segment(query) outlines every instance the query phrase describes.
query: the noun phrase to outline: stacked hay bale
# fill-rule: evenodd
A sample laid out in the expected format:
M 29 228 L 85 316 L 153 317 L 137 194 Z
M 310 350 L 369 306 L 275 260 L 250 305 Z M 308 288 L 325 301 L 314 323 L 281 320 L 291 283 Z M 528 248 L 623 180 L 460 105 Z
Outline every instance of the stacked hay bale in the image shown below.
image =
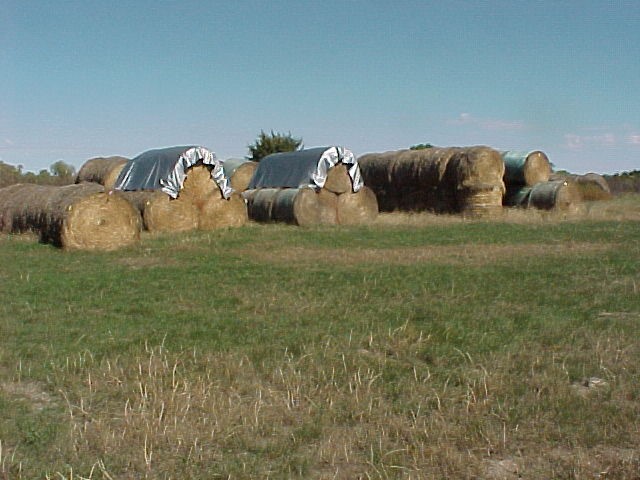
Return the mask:
M 232 189 L 239 193 L 247 190 L 254 173 L 258 166 L 258 162 L 252 161 L 247 159 L 231 158 L 222 162 L 224 174 L 229 179 Z
M 106 192 L 103 186 L 96 183 L 82 183 L 59 187 L 30 184 L 22 184 L 0 189 L 0 229 L 6 233 L 21 233 L 29 231 L 37 233 L 43 243 L 50 243 L 56 246 L 67 249 L 96 250 L 113 250 L 134 244 L 140 239 L 140 216 L 130 203 L 112 192 Z
M 129 160 L 127 158 L 119 156 L 113 156 L 109 157 L 98 157 L 87 160 L 80 169 L 75 179 L 75 183 L 90 182 L 101 184 L 108 190 L 113 189 L 121 171 Z
M 115 187 L 119 194 L 131 202 L 141 213 L 146 230 L 154 232 L 179 232 L 197 229 L 208 230 L 226 227 L 236 227 L 245 224 L 248 219 L 246 206 L 242 197 L 231 188 L 220 163 L 213 153 L 202 147 L 173 147 L 171 148 L 148 151 L 129 161 L 121 173 Z
M 503 177 L 504 165 L 498 152 L 487 147 L 476 147 L 460 148 L 456 147 L 444 148 L 435 147 L 417 150 L 403 150 L 392 152 L 368 154 L 361 156 L 358 160 L 365 183 L 373 189 L 379 201 L 381 210 L 388 211 L 400 210 L 409 211 L 419 211 L 428 210 L 438 213 L 460 212 L 465 214 L 480 215 L 492 214 L 500 211 L 504 189 Z
M 610 200 L 612 197 L 611 191 L 607 181 L 602 175 L 594 173 L 588 173 L 579 175 L 560 173 L 555 173 L 551 175 L 551 180 L 561 180 L 574 183 L 581 194 L 583 201 L 593 201 Z
M 254 174 L 248 190 L 243 193 L 247 203 L 250 219 L 259 222 L 284 222 L 304 226 L 335 224 L 347 225 L 364 224 L 372 222 L 378 214 L 378 204 L 374 193 L 362 183 L 359 168 L 354 156 L 350 151 L 341 147 L 322 147 L 314 149 L 273 154 L 262 159 Z
M 553 209 L 560 210 L 567 210 L 573 208 L 583 200 L 575 183 L 569 179 L 553 177 L 552 168 L 547 156 L 542 151 L 522 152 L 506 151 L 501 153 L 505 164 L 505 174 L 504 178 L 507 189 L 503 202 L 505 206 L 511 206 L 549 210 Z

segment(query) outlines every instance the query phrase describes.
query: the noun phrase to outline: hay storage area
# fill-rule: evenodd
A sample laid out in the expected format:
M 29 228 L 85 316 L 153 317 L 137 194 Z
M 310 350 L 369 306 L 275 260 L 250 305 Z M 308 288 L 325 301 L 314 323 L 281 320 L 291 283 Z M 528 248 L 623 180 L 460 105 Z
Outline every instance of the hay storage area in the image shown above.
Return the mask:
M 258 162 L 253 161 L 246 159 L 231 158 L 224 161 L 223 163 L 223 167 L 225 174 L 229 180 L 232 188 L 237 192 L 240 193 L 248 189 L 249 184 L 258 165 Z
M 320 225 L 329 225 L 337 223 L 337 196 L 330 192 L 322 190 L 318 192 L 311 188 L 285 188 L 281 189 L 261 189 L 244 192 L 248 203 L 249 216 L 252 220 L 260 222 L 283 222 L 305 227 Z
M 337 223 L 341 225 L 356 225 L 369 224 L 375 220 L 378 214 L 378 205 L 376 197 L 373 191 L 365 185 L 357 192 L 349 192 L 343 193 L 337 196 Z
M 104 187 L 95 183 L 83 183 L 59 187 L 28 184 L 16 185 L 0 190 L 0 214 L 3 232 L 19 232 L 32 231 L 38 234 L 41 241 L 66 249 L 95 250 L 113 250 L 131 245 L 139 241 L 141 224 L 140 217 L 135 208 L 122 197 L 104 191 Z
M 129 159 L 119 156 L 112 156 L 110 157 L 98 157 L 90 159 L 83 164 L 76 176 L 75 183 L 90 182 L 101 184 L 108 190 L 113 189 L 120 173 Z
M 116 193 L 124 198 L 137 208 L 142 217 L 145 230 L 152 232 L 183 232 L 197 229 L 198 225 L 199 213 L 197 208 L 193 203 L 177 199 L 173 199 L 166 194 L 160 191 L 121 191 Z
M 546 182 L 542 182 L 530 187 L 523 187 L 511 191 L 505 198 L 505 204 L 509 206 L 528 208 L 534 208 L 544 210 L 575 210 L 582 202 L 582 197 L 580 192 L 575 183 L 569 180 L 553 180 Z

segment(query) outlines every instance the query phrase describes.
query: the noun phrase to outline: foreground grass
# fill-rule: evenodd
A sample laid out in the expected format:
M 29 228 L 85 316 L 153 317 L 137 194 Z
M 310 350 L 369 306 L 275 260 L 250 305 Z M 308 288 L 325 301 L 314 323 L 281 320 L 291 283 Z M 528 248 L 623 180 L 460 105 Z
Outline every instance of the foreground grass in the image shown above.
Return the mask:
M 640 467 L 639 337 L 640 225 L 633 215 L 475 222 L 419 216 L 383 216 L 375 227 L 306 229 L 277 225 L 254 225 L 231 231 L 145 238 L 140 246 L 114 253 L 62 252 L 20 236 L 0 238 L 0 478 L 518 478 L 637 478 Z M 620 200 L 626 212 L 638 210 L 636 198 Z

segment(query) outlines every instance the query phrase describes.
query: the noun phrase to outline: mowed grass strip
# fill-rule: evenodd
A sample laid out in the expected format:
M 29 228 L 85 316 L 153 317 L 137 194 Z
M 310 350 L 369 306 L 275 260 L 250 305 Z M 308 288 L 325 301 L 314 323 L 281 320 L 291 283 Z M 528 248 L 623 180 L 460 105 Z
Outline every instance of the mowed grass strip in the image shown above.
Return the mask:
M 303 229 L 280 225 L 254 225 L 228 231 L 145 237 L 140 246 L 112 253 L 62 252 L 24 237 L 0 237 L 0 478 L 370 478 L 591 478 L 604 472 L 610 478 L 631 478 L 639 472 L 640 406 L 636 381 L 640 362 L 639 330 L 640 244 L 637 221 L 445 222 L 420 225 L 414 217 L 367 227 Z

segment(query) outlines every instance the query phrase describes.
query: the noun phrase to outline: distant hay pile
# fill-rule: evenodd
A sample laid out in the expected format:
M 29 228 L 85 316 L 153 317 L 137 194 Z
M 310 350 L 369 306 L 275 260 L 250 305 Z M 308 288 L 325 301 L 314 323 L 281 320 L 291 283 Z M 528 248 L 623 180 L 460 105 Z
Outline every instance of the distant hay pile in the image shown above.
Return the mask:
M 104 191 L 104 187 L 95 183 L 82 183 L 60 187 L 29 184 L 14 185 L 0 190 L 0 227 L 4 233 L 20 233 L 30 231 L 37 233 L 43 243 L 49 243 L 65 249 L 94 250 L 113 250 L 131 245 L 140 239 L 140 217 L 131 204 L 119 196 Z
M 131 202 L 141 213 L 145 229 L 151 232 L 183 232 L 197 229 L 206 230 L 229 227 L 238 227 L 244 225 L 248 220 L 247 208 L 243 199 L 238 193 L 233 193 L 229 199 L 224 198 L 220 189 L 211 176 L 212 167 L 199 162 L 186 171 L 186 177 L 178 198 L 174 199 L 160 190 L 146 191 L 119 191 L 118 193 Z
M 346 164 L 338 163 L 328 170 L 325 182 L 322 188 L 316 189 L 310 187 L 298 188 L 261 188 L 244 191 L 243 195 L 246 200 L 250 220 L 258 222 L 283 222 L 305 227 L 320 225 L 361 225 L 373 222 L 378 214 L 378 201 L 373 191 L 366 186 L 362 186 L 358 192 L 353 192 L 353 182 Z
M 368 154 L 361 156 L 358 160 L 364 181 L 376 194 L 381 210 L 388 211 L 400 210 L 411 211 L 431 210 L 437 213 L 448 213 L 457 212 L 473 215 L 492 215 L 501 211 L 503 194 L 505 189 L 503 181 L 504 164 L 498 152 L 488 147 L 479 146 L 463 148 L 432 148 Z
M 109 157 L 98 157 L 90 159 L 83 164 L 76 177 L 75 183 L 90 182 L 101 184 L 108 190 L 113 188 L 118 177 L 128 160 L 127 158 L 119 156 L 113 156 Z
M 546 154 L 542 151 L 522 152 L 505 151 L 501 154 L 505 164 L 505 170 L 504 181 L 508 191 L 511 188 L 518 188 L 522 186 L 532 186 L 538 183 L 548 181 L 552 173 L 552 166 Z

